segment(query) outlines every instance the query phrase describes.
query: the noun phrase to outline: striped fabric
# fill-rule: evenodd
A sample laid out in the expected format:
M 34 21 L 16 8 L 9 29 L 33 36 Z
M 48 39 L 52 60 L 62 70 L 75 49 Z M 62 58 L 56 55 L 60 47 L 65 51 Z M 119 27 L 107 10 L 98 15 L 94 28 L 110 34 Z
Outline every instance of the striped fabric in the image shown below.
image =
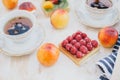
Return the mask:
M 99 80 L 109 80 L 112 74 L 113 68 L 114 68 L 114 64 L 116 60 L 117 53 L 119 49 L 120 43 L 120 34 L 119 32 L 119 36 L 117 41 L 113 48 L 112 53 L 108 56 L 98 61 L 97 64 L 98 68 L 104 73 L 99 77 Z

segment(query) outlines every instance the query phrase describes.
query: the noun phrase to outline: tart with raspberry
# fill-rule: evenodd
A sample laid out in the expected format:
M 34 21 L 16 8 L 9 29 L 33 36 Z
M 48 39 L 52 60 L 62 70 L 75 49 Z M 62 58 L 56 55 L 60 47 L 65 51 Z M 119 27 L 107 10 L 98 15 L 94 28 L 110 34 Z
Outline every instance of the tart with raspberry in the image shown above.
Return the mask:
M 68 11 L 69 11 L 69 5 L 67 0 L 43 0 L 42 7 L 44 13 L 48 16 L 50 16 L 51 15 L 53 11 L 56 11 L 54 10 L 61 8 L 59 9 L 64 9 Z
M 99 46 L 97 41 L 95 40 L 91 40 L 87 35 L 87 34 L 80 31 L 76 31 L 78 32 L 74 33 L 66 38 L 66 39 L 61 42 L 59 46 L 60 50 L 74 62 L 75 64 L 80 65 L 80 63 L 87 59 L 88 58 L 92 55 L 96 53 L 99 49 Z

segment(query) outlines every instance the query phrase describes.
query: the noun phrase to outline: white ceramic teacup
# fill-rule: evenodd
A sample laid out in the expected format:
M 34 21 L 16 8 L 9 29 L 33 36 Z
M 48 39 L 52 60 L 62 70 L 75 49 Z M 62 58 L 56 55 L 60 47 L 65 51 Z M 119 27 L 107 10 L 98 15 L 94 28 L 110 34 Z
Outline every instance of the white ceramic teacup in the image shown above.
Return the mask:
M 115 8 L 112 0 L 99 0 L 102 2 L 106 4 L 104 5 L 110 6 L 108 8 L 104 9 L 99 9 L 94 7 L 94 8 L 90 6 L 90 3 L 94 2 L 96 0 L 86 0 L 85 3 L 85 7 L 91 17 L 95 19 L 103 19 L 105 15 L 106 15 L 112 12 L 113 10 L 114 12 L 114 8 Z M 105 3 L 105 1 L 106 1 L 106 2 Z
M 1 45 L 5 43 L 4 40 L 4 39 L 8 39 L 14 42 L 20 43 L 18 42 L 23 42 L 23 41 L 28 39 L 35 27 L 36 23 L 36 19 L 34 15 L 33 14 L 26 11 L 20 10 L 16 10 L 14 11 L 13 11 L 4 16 L 0 21 L 1 21 L 0 30 L 0 37 L 1 43 L 0 41 L 0 46 L 3 46 Z M 11 20 L 15 18 L 17 18 L 18 17 L 22 17 L 26 18 L 30 20 L 32 24 L 32 27 L 27 31 L 21 34 L 16 35 L 12 35 L 6 34 L 4 29 L 5 29 L 6 24 Z

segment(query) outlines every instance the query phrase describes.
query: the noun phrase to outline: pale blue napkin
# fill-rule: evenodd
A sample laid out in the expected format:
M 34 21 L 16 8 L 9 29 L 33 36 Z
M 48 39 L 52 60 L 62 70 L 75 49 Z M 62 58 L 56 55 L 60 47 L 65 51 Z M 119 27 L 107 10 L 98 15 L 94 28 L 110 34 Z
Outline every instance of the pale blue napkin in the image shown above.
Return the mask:
M 117 54 L 119 49 L 120 43 L 120 34 L 119 32 L 119 36 L 117 41 L 113 48 L 112 53 L 108 56 L 100 60 L 96 63 L 98 67 L 98 68 L 104 73 L 100 75 L 99 80 L 109 80 L 112 74 L 113 68 L 114 68 L 114 64 L 116 60 Z

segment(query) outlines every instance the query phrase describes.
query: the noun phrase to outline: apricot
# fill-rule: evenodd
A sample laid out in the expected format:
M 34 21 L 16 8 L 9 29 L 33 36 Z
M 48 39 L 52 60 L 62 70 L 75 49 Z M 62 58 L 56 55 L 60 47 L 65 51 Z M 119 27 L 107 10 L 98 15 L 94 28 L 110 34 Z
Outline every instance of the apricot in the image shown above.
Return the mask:
M 58 29 L 61 29 L 67 26 L 69 20 L 69 16 L 67 11 L 63 9 L 58 9 L 56 10 L 52 13 L 52 14 L 50 18 L 51 22 L 51 23 L 53 26 L 54 27 Z
M 100 42 L 103 46 L 107 48 L 111 48 L 116 42 L 118 38 L 118 31 L 114 28 L 110 27 L 106 27 L 102 29 L 101 29 L 98 34 L 98 38 Z
M 4 5 L 7 9 L 12 9 L 16 7 L 18 3 L 18 0 L 2 0 L 2 1 Z
M 60 51 L 59 50 L 54 44 L 50 43 L 46 43 L 42 45 L 39 49 L 37 53 L 37 58 L 39 62 L 45 66 L 51 66 L 56 63 L 56 62 L 58 59 Z

